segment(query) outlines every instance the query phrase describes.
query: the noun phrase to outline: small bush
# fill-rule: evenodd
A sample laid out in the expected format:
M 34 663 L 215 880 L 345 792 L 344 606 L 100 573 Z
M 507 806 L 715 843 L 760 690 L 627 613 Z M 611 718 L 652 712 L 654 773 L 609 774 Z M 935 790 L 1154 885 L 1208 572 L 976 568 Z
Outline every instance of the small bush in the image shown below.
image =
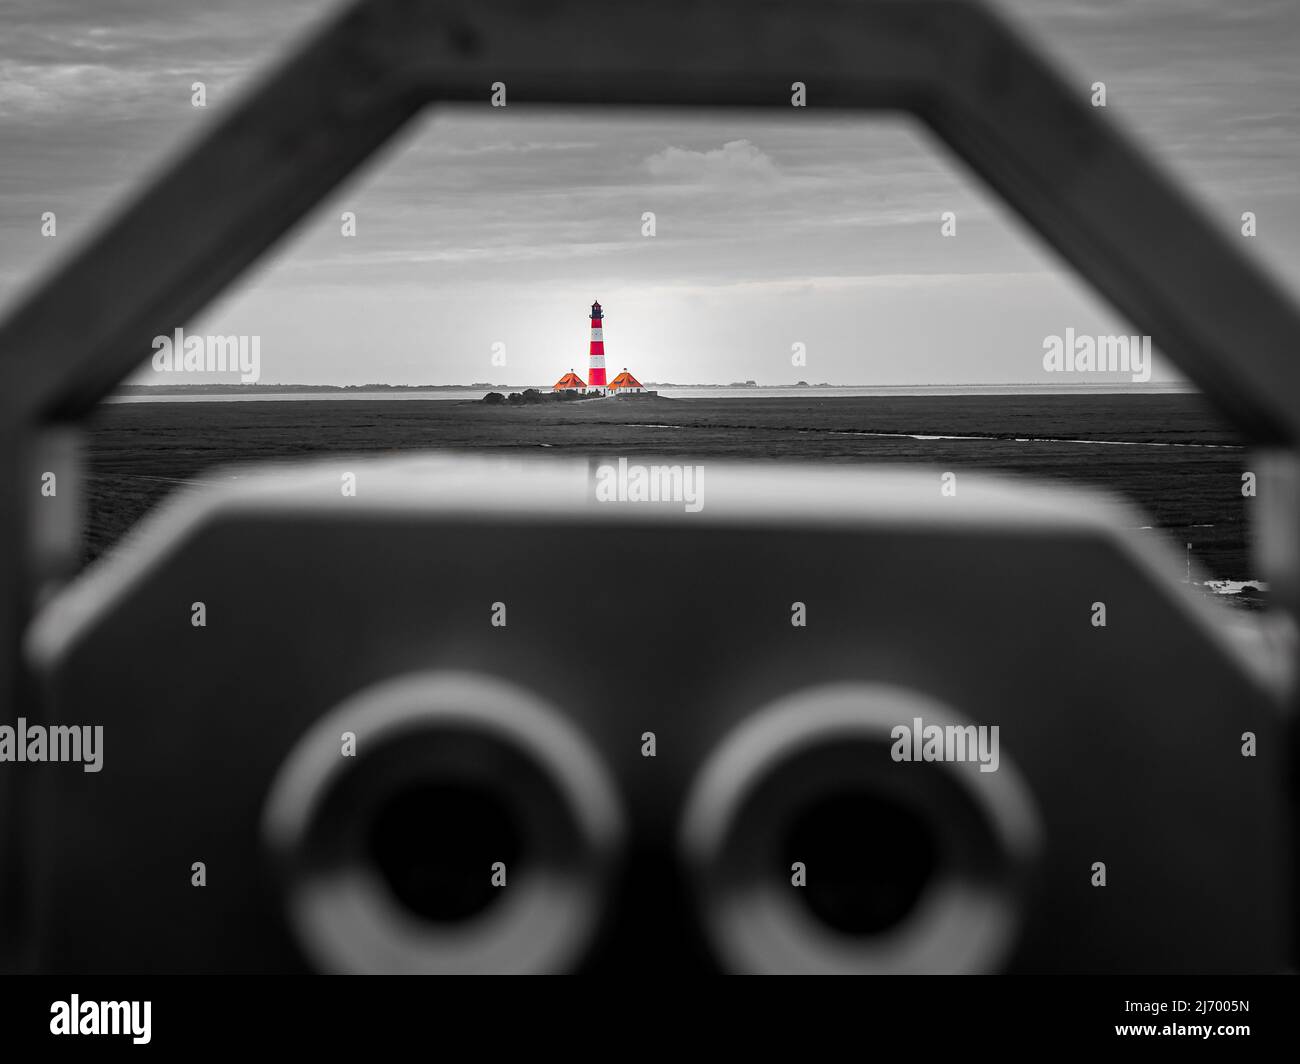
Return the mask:
M 483 397 L 482 402 L 491 405 L 498 405 L 506 402 L 506 397 L 502 393 L 493 391 L 488 393 Z

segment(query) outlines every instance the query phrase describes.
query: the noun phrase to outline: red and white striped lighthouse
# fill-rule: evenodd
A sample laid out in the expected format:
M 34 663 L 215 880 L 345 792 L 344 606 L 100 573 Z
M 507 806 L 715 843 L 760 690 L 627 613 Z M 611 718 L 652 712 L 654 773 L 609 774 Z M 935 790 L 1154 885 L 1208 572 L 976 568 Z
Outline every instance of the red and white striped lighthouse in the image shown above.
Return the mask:
M 590 366 L 588 384 L 590 388 L 605 391 L 607 385 L 605 366 L 603 336 L 603 312 L 599 302 L 594 302 L 591 308 Z

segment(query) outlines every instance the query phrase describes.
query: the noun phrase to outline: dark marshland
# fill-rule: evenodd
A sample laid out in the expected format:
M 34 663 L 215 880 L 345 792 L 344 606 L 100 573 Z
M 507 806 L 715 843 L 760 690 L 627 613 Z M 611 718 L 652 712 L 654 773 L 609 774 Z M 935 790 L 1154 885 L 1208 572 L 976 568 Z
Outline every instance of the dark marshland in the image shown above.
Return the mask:
M 639 455 L 862 463 L 914 462 L 956 471 L 1004 471 L 1109 489 L 1142 508 L 1152 529 L 1134 534 L 1165 535 L 1181 550 L 1191 542 L 1193 557 L 1213 579 L 1256 579 L 1248 552 L 1246 523 L 1253 500 L 1242 496 L 1242 473 L 1250 468 L 1248 450 L 1198 394 L 1095 395 L 1026 395 L 650 399 L 490 406 L 476 401 L 392 401 L 387 399 L 110 403 L 101 407 L 89 433 L 87 561 L 99 556 L 155 504 L 180 485 L 223 464 L 315 456 L 433 450 L 635 456 Z

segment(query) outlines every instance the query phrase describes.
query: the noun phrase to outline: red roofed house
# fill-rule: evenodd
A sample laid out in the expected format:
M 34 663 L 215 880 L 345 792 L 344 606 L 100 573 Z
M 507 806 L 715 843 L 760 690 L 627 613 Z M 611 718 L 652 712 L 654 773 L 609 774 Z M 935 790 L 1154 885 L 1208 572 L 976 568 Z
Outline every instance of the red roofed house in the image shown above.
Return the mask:
M 621 393 L 626 394 L 643 393 L 645 390 L 641 383 L 629 373 L 626 367 L 608 384 L 608 389 L 611 394 Z
M 552 391 L 579 390 L 585 390 L 586 386 L 585 382 L 571 370 L 562 377 L 553 387 Z

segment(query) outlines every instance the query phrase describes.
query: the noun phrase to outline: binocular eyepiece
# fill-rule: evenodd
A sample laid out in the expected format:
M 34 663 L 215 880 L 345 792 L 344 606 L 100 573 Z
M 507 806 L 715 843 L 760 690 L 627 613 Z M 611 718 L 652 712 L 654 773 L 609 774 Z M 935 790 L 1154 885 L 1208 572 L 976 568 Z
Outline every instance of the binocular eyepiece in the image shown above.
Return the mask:
M 761 710 L 735 728 L 701 769 L 689 799 L 682 827 L 682 849 L 690 868 L 704 923 L 716 953 L 729 970 L 757 973 L 956 973 L 997 971 L 1016 940 L 1027 884 L 1040 848 L 1041 828 L 1032 797 L 1007 759 L 985 774 L 974 761 L 916 761 L 900 756 L 913 720 L 943 729 L 976 730 L 944 705 L 909 690 L 880 685 L 840 684 L 799 691 Z
M 331 972 L 528 972 L 566 970 L 580 962 L 598 931 L 627 831 L 622 803 L 602 757 L 560 711 L 519 687 L 473 673 L 414 674 L 358 693 L 312 727 L 285 760 L 267 804 L 263 831 L 284 885 L 290 925 L 312 966 Z M 957 722 L 953 712 L 912 692 L 880 686 L 841 685 L 798 692 L 742 721 L 699 767 L 684 806 L 678 841 L 706 937 L 722 967 L 743 972 L 959 972 L 996 970 L 1015 938 L 1021 889 L 1037 851 L 1040 831 L 1032 801 L 1009 763 L 986 775 L 967 764 L 901 762 L 891 757 L 891 730 L 901 721 Z
M 304 952 L 318 970 L 346 973 L 546 972 L 574 965 L 597 926 L 607 878 L 625 831 L 619 801 L 601 760 L 560 713 L 518 688 L 477 674 L 415 674 L 362 691 L 316 723 L 292 750 L 273 785 L 264 816 L 264 835 L 283 883 L 290 923 Z

